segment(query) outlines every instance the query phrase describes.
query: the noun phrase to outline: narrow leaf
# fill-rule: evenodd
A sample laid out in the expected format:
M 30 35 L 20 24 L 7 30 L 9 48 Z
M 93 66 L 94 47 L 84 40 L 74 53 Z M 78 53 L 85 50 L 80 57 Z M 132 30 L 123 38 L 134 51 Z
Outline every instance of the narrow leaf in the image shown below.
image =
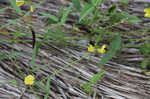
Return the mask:
M 57 17 L 50 14 L 49 14 L 42 12 L 38 12 L 41 14 L 46 17 L 47 17 L 56 22 L 58 22 L 58 18 Z
M 100 72 L 93 76 L 90 81 L 85 84 L 84 86 L 84 90 L 87 91 L 88 91 L 89 88 L 95 83 L 101 79 L 103 74 L 104 74 L 105 71 L 104 70 Z
M 100 61 L 98 65 L 99 69 L 100 68 L 106 63 L 115 55 L 116 51 L 120 48 L 121 41 L 121 37 L 122 36 L 118 35 L 113 39 L 111 46 L 112 46 L 112 50 L 108 51 L 103 57 Z
M 131 16 L 128 18 L 128 22 L 132 24 L 136 23 L 141 22 L 141 18 L 140 20 L 139 18 L 135 16 Z
M 90 4 L 88 4 L 83 8 L 82 9 L 82 10 L 80 14 L 79 21 L 80 22 L 82 20 L 87 16 L 94 11 L 95 7 Z
M 77 10 L 80 10 L 80 0 L 72 0 L 72 2 L 74 6 Z
M 92 4 L 95 6 L 97 6 L 101 5 L 103 0 L 92 0 Z
M 35 59 L 38 52 L 38 49 L 40 45 L 40 42 L 36 42 L 34 48 L 33 52 L 32 53 L 32 59 L 30 63 L 31 68 L 36 68 L 34 67 L 35 65 Z
M 48 97 L 50 93 L 50 86 L 51 76 L 49 76 L 46 83 L 46 88 L 47 92 L 45 96 L 44 95 L 44 99 L 48 99 Z
M 147 58 L 143 60 L 141 64 L 142 69 L 146 69 L 147 66 L 149 62 L 149 59 Z
M 10 8 L 8 7 L 4 8 L 2 8 L 0 9 L 0 13 Z
M 63 24 L 66 22 L 67 18 L 67 17 L 69 14 L 71 10 L 72 6 L 71 4 L 64 13 L 61 19 L 61 23 Z
M 18 14 L 21 14 L 22 10 L 21 12 L 20 6 L 19 8 L 16 4 L 16 0 L 9 0 L 11 4 L 15 9 Z

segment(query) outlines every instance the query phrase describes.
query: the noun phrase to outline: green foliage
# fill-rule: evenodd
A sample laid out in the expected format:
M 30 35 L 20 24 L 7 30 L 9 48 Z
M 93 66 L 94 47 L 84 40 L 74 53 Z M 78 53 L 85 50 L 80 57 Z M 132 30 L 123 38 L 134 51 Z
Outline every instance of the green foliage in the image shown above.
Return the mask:
M 13 79 L 14 80 L 10 80 L 9 83 L 13 85 L 18 85 L 18 82 L 17 81 Z
M 22 32 L 22 30 L 17 31 L 13 36 L 13 39 L 16 39 L 20 37 Z
M 23 53 L 14 51 L 12 50 L 10 54 L 8 55 L 5 54 L 1 55 L 0 56 L 0 60 L 5 59 L 12 57 L 19 56 L 19 55 L 23 55 Z
M 87 16 L 92 13 L 95 9 L 95 7 L 94 6 L 90 4 L 86 4 L 84 8 L 82 8 L 79 19 L 79 23 L 80 22 Z
M 6 8 L 1 8 L 0 11 L 0 13 L 5 11 L 6 10 L 10 8 L 8 7 L 4 7 Z
M 41 14 L 46 17 L 47 17 L 53 21 L 56 22 L 60 21 L 59 20 L 57 17 L 47 13 L 43 12 L 38 12 Z
M 119 12 L 118 9 L 118 5 L 116 4 L 112 5 L 111 7 L 104 11 L 101 8 L 101 4 L 102 4 L 104 0 L 88 0 L 88 3 L 84 2 L 83 8 L 81 8 L 80 0 L 72 0 L 73 5 L 77 9 L 74 11 L 79 11 L 80 13 L 79 19 L 77 23 L 79 22 L 81 25 L 84 24 L 83 27 L 84 29 L 84 25 L 90 32 L 91 33 L 93 33 L 96 41 L 96 45 L 98 46 L 98 44 L 106 35 L 109 37 L 108 40 L 109 41 L 113 38 L 111 45 L 111 49 L 105 54 L 99 62 L 98 67 L 100 68 L 110 60 L 116 53 L 119 49 L 121 45 L 121 37 L 122 36 L 118 35 L 114 37 L 117 33 L 110 31 L 112 26 L 113 26 L 117 23 L 120 24 L 121 22 L 128 21 L 128 22 L 133 24 L 141 21 L 138 17 L 130 15 L 127 12 L 123 11 Z M 54 42 L 61 41 L 65 41 L 66 31 L 61 31 L 65 29 L 61 25 L 65 24 L 69 14 L 74 12 L 72 10 L 72 5 L 71 5 L 65 10 L 64 11 L 64 7 L 60 8 L 60 9 L 57 16 L 52 15 L 45 12 L 38 12 L 42 15 L 50 19 L 50 20 L 53 24 L 50 25 L 46 31 L 44 35 L 40 33 L 40 39 L 42 38 L 41 42 L 36 42 L 32 54 L 32 59 L 30 63 L 30 65 L 32 69 L 30 72 L 34 72 L 34 73 L 43 68 L 47 66 L 48 66 L 48 64 L 42 65 L 35 67 L 35 60 L 38 53 L 38 48 L 39 50 L 40 43 L 47 42 L 52 39 Z M 47 82 L 46 83 L 44 87 L 40 82 L 35 81 L 35 86 L 36 86 L 42 90 L 45 94 L 44 99 L 47 99 L 49 95 L 50 91 L 50 87 L 51 77 L 56 75 L 71 65 L 73 69 L 73 64 L 80 61 L 81 60 L 86 58 L 84 57 L 83 57 L 78 60 L 74 61 L 68 65 L 65 66 L 60 69 L 53 72 L 51 76 L 49 75 L 43 79 Z M 94 93 L 89 88 L 94 84 L 101 80 L 105 71 L 103 70 L 104 71 L 98 73 L 92 77 L 90 81 L 86 83 L 83 87 L 85 92 Z M 8 23 L 1 26 L 0 29 L 7 27 L 11 25 L 15 24 L 28 16 L 33 17 L 30 15 L 32 15 L 30 11 L 28 11 L 20 18 L 15 19 L 12 21 Z M 140 48 L 141 53 L 144 54 L 149 54 L 150 52 L 150 43 L 145 43 L 147 44 L 143 44 Z M 2 55 L 1 54 L 0 59 L 4 59 L 16 56 L 18 55 L 22 55 L 22 53 L 19 53 L 14 51 L 9 54 L 11 55 Z M 16 1 L 14 0 L 9 0 L 11 4 L 18 14 L 21 14 L 21 10 L 20 7 L 16 6 Z M 24 33 L 23 35 L 22 30 L 20 30 L 13 34 L 13 39 L 16 39 L 21 36 L 28 36 Z M 141 67 L 145 69 L 148 63 L 148 59 L 142 60 Z M 128 0 L 120 0 L 120 3 L 124 5 L 128 4 Z M 1 8 L 0 12 L 2 12 L 9 8 Z M 33 3 L 29 0 L 25 0 L 28 4 L 32 4 Z M 38 7 L 43 1 L 36 5 L 34 7 Z M 15 81 L 11 81 L 11 83 L 16 83 Z M 29 25 L 25 24 L 23 25 L 27 26 Z
M 74 6 L 77 10 L 80 10 L 81 6 L 80 8 L 80 0 L 72 0 L 72 2 Z
M 18 14 L 21 14 L 22 12 L 20 8 L 20 6 L 19 8 L 16 4 L 16 0 L 9 0 L 11 4 L 15 9 Z
M 40 65 L 32 69 L 32 72 L 35 72 L 44 68 L 48 66 L 48 64 L 43 64 L 45 65 Z
M 106 63 L 115 55 L 117 50 L 120 48 L 121 44 L 121 37 L 122 36 L 119 35 L 115 36 L 115 37 L 112 41 L 111 47 L 113 48 L 107 52 L 102 58 L 99 63 L 98 66 L 100 68 Z
M 121 22 L 123 20 L 128 18 L 128 13 L 126 12 L 123 12 L 119 13 L 115 13 L 114 15 L 110 16 L 109 22 L 114 24 L 117 23 Z
M 38 53 L 38 50 L 40 46 L 40 42 L 36 42 L 34 48 L 33 52 L 32 53 L 32 59 L 30 63 L 30 67 L 33 68 L 35 68 L 35 60 Z
M 96 83 L 100 80 L 102 79 L 102 75 L 103 75 L 105 71 L 104 70 L 94 75 L 89 82 L 88 82 L 83 86 L 84 90 L 84 91 L 89 92 L 90 92 L 89 89 L 92 85 Z
M 42 84 L 41 86 L 41 82 L 37 81 L 34 83 L 35 85 L 36 86 L 45 92 L 47 92 L 47 90 Z
M 120 3 L 123 5 L 127 5 L 129 2 L 129 0 L 120 0 Z
M 66 10 L 63 15 L 61 19 L 61 23 L 64 24 L 66 22 L 67 18 L 67 17 L 71 11 L 72 5 L 70 5 Z
M 132 24 L 136 23 L 141 22 L 141 19 L 137 18 L 139 17 L 133 16 L 129 16 L 128 21 L 128 22 Z
M 44 99 L 48 99 L 49 93 L 50 95 L 50 86 L 51 88 L 50 84 L 51 78 L 50 75 L 47 79 L 46 86 L 46 96 L 45 94 Z
M 102 4 L 103 0 L 91 0 L 92 4 L 96 7 L 96 6 L 100 6 Z
M 149 59 L 148 58 L 144 59 L 141 63 L 141 65 L 142 69 L 146 69 L 147 66 L 149 62 Z
M 118 8 L 119 7 L 115 4 L 116 5 L 112 5 L 109 9 L 108 7 L 108 12 L 110 15 L 115 14 Z
M 150 42 L 148 42 L 140 46 L 140 52 L 143 54 L 149 54 L 150 52 Z

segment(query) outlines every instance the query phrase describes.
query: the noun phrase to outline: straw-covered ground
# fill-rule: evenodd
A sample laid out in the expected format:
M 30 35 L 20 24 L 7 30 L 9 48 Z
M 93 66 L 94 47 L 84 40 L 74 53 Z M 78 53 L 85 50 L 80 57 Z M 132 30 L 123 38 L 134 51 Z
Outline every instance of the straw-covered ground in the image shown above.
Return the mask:
M 97 66 L 102 55 L 93 55 L 89 58 L 85 57 L 85 58 L 81 60 L 81 57 L 85 56 L 90 53 L 87 50 L 87 44 L 88 40 L 72 40 L 66 43 L 61 42 L 56 39 L 56 43 L 52 40 L 41 44 L 36 57 L 35 65 L 38 66 L 45 64 L 49 64 L 37 71 L 35 75 L 36 80 L 40 81 L 45 77 L 52 74 L 50 86 L 51 85 L 50 95 L 49 95 L 48 99 L 150 99 L 150 94 L 148 82 L 148 76 L 139 68 L 140 62 L 144 57 L 140 54 L 139 49 L 133 48 L 124 48 L 110 61 L 104 66 L 105 72 L 102 79 L 92 86 L 91 89 L 94 90 L 94 95 L 90 96 L 86 93 L 82 89 L 81 85 L 89 81 L 93 75 L 101 71 L 101 69 L 98 69 Z M 0 82 L 8 82 L 13 79 L 17 81 L 19 85 L 17 86 L 10 84 L 0 84 L 0 99 L 37 99 L 37 97 L 33 91 L 25 86 L 23 81 L 24 79 L 20 74 L 30 70 L 29 64 L 32 58 L 32 54 L 33 50 L 32 45 L 32 37 L 27 37 L 23 36 L 18 39 L 18 42 L 11 42 L 12 38 L 12 34 L 0 34 L 0 40 L 7 40 L 0 42 L 0 56 L 7 54 L 13 53 L 12 50 L 18 54 L 15 58 L 11 57 L 3 59 L 0 59 Z M 44 33 L 47 28 L 43 24 L 48 20 L 38 14 L 38 11 L 44 11 L 56 15 L 59 8 L 63 6 L 67 7 L 71 4 L 71 0 L 46 0 L 41 6 L 37 8 L 33 14 L 33 28 L 36 34 L 36 35 Z M 142 24 L 134 24 L 136 25 L 131 27 L 127 24 L 123 25 L 114 27 L 116 29 L 122 31 L 129 32 L 135 30 L 148 23 L 150 20 L 143 18 L 144 13 L 143 10 L 144 9 L 143 5 L 149 3 L 149 0 L 130 0 L 130 3 L 126 9 L 131 13 L 136 15 L 144 20 Z M 0 26 L 1 26 L 11 21 L 18 16 L 14 14 L 11 8 L 10 9 L 0 13 Z M 2 32 L 15 32 L 19 27 L 25 33 L 30 35 L 31 31 L 26 30 L 24 26 L 25 23 L 19 21 L 19 22 L 8 26 L 0 30 Z M 68 19 L 66 24 L 63 25 L 65 30 L 72 31 L 73 27 L 71 24 L 77 19 L 78 13 L 74 14 L 71 14 Z M 3 8 L 9 5 L 9 0 L 0 0 L 0 8 Z M 35 92 L 42 99 L 45 94 L 39 88 L 35 88 Z M 116 0 L 113 0 L 103 5 L 104 8 L 111 4 L 113 2 Z M 142 41 L 134 40 L 130 43 L 142 43 Z M 79 33 L 85 33 L 86 35 L 86 30 L 82 29 Z M 26 6 L 22 6 L 22 10 L 28 10 Z M 136 34 L 137 38 L 141 38 L 140 34 Z M 30 42 L 23 42 L 20 40 L 27 40 Z M 55 76 L 54 72 L 60 70 Z M 37 41 L 42 39 L 39 37 L 37 37 Z M 37 4 L 39 0 L 34 0 Z M 131 38 L 136 36 L 135 35 L 131 35 Z M 72 44 L 75 44 L 79 46 L 73 46 Z M 79 35 L 77 33 L 72 35 Z M 147 32 L 146 37 L 149 36 Z M 66 66 L 63 70 L 62 68 Z

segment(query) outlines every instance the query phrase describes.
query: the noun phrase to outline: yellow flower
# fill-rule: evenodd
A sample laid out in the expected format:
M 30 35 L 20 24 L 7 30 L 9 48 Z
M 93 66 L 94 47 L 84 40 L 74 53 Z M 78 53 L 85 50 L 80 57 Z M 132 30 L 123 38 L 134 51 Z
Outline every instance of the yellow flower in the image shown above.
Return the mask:
M 22 0 L 16 0 L 16 4 L 18 7 L 22 6 L 25 2 Z M 30 7 L 30 11 L 32 12 L 36 9 L 35 8 L 32 4 Z M 32 3 L 32 2 L 31 1 L 31 3 Z
M 144 8 L 145 15 L 143 16 L 148 17 L 150 18 L 150 8 L 146 8 L 145 10 Z
M 105 50 L 106 46 L 105 43 L 102 47 L 97 49 L 98 52 L 102 54 L 106 52 L 106 48 Z
M 24 1 L 18 0 L 16 0 L 16 5 L 19 7 L 23 5 L 24 3 Z
M 35 9 L 35 7 L 31 5 L 30 7 L 30 11 L 33 12 Z
M 95 49 L 93 45 L 89 44 L 88 51 L 90 52 L 94 52 Z
M 34 76 L 30 75 L 29 75 L 25 77 L 24 81 L 25 85 L 33 85 L 34 83 L 34 78 L 35 80 Z

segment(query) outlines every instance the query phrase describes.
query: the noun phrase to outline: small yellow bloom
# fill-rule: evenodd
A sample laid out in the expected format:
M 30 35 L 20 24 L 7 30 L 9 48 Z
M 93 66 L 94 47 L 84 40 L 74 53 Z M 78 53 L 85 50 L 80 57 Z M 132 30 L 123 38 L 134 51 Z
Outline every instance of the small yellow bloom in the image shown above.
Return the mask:
M 16 0 L 16 5 L 19 7 L 23 5 L 24 3 L 24 1 L 18 0 Z
M 33 12 L 35 9 L 35 7 L 31 5 L 30 7 L 30 11 Z
M 34 83 L 34 78 L 35 80 L 34 76 L 30 75 L 29 75 L 25 77 L 24 81 L 25 85 L 33 85 Z
M 143 16 L 148 17 L 150 18 L 150 8 L 146 8 L 145 10 L 144 8 L 145 15 Z
M 106 46 L 105 43 L 102 47 L 97 49 L 98 52 L 102 54 L 106 52 L 106 48 L 105 50 Z
M 89 44 L 88 51 L 90 52 L 94 52 L 95 49 L 93 45 Z

